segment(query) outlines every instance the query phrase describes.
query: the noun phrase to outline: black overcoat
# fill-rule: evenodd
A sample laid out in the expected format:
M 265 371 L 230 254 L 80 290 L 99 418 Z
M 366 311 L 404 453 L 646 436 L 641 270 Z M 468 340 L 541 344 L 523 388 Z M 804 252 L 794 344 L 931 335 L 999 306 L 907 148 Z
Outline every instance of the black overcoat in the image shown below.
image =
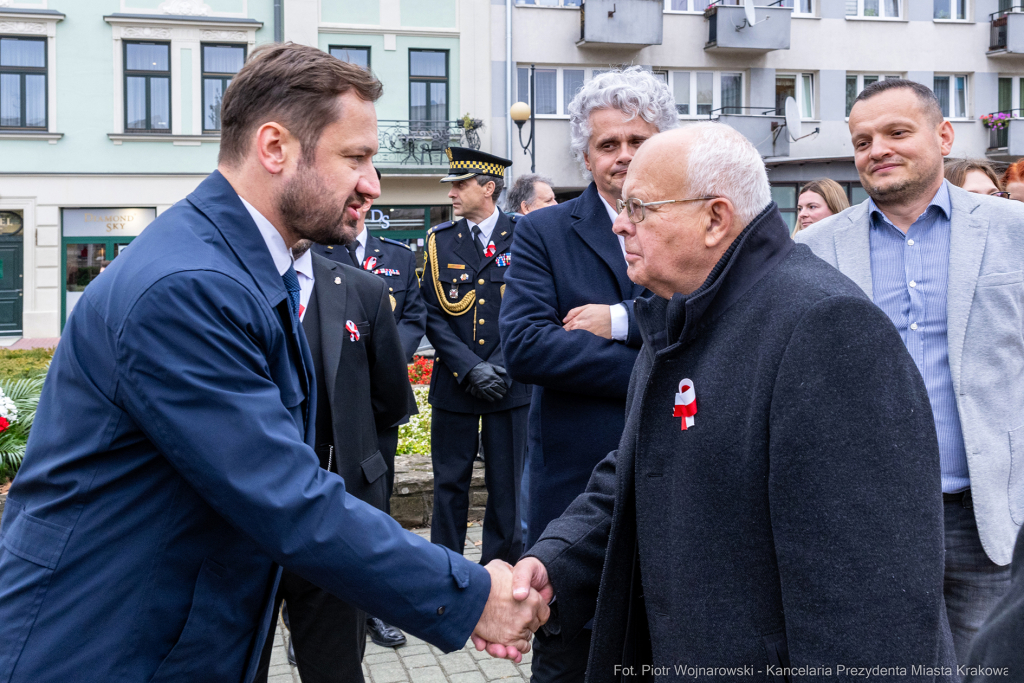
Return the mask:
M 619 449 L 597 465 L 586 490 L 548 529 L 530 553 L 546 564 L 555 589 L 558 613 L 550 627 L 570 639 L 594 616 L 588 682 L 616 681 L 624 675 L 621 666 L 664 665 L 647 678 L 690 680 L 762 680 L 784 665 L 832 668 L 802 671 L 793 681 L 836 680 L 839 666 L 905 666 L 905 675 L 877 676 L 871 680 L 936 680 L 931 675 L 913 675 L 911 667 L 954 663 L 943 599 L 943 521 L 937 440 L 924 383 L 891 323 L 850 280 L 792 241 L 774 203 L 741 233 L 699 290 L 687 297 L 638 301 L 635 308 L 644 342 L 631 381 L 626 424 Z M 697 396 L 693 427 L 683 431 L 673 408 L 681 379 L 690 380 Z

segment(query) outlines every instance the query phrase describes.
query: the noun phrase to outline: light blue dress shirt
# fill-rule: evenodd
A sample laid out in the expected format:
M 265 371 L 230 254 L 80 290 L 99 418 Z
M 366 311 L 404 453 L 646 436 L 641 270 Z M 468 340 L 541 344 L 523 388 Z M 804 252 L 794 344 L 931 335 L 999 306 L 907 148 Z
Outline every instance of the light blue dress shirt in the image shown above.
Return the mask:
M 956 492 L 968 488 L 970 483 L 966 453 L 949 363 L 947 333 L 947 290 L 950 253 L 951 205 L 948 187 L 945 180 L 924 213 L 911 225 L 906 234 L 891 223 L 869 198 L 868 205 L 870 220 L 870 259 L 874 303 L 882 309 L 895 325 L 923 377 L 931 405 L 938 438 L 943 492 Z

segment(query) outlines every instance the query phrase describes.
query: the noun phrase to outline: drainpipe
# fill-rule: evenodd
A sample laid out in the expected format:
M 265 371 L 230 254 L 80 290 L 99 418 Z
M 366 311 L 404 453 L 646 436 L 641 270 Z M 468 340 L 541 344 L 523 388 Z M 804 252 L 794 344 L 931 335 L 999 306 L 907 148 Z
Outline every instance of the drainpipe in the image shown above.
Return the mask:
M 283 41 L 283 9 L 282 4 L 283 0 L 274 0 L 274 41 L 279 43 Z
M 506 151 L 509 159 L 513 157 L 513 124 L 510 111 L 512 103 L 512 88 L 514 69 L 512 58 L 512 0 L 505 0 L 506 28 L 506 95 L 505 110 L 507 141 Z M 511 188 L 514 179 L 511 166 L 509 172 L 509 180 L 507 186 Z

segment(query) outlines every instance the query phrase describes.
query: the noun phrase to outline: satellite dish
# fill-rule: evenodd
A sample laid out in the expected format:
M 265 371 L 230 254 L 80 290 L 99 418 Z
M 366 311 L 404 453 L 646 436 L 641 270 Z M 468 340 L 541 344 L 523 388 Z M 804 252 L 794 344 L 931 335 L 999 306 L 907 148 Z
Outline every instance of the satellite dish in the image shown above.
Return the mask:
M 754 0 L 744 0 L 743 4 L 746 22 L 750 26 L 754 26 L 756 22 L 756 18 Z
M 787 97 L 785 101 L 785 121 L 789 136 L 792 141 L 798 140 L 802 134 L 802 125 L 798 106 L 796 100 L 792 97 Z

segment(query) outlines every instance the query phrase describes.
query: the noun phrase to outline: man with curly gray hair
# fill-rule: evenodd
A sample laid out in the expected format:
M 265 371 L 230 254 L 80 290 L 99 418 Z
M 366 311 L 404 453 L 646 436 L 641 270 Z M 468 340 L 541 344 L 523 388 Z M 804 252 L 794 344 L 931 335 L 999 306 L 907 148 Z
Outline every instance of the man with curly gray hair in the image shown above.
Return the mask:
M 636 151 L 649 137 L 678 125 L 673 97 L 667 87 L 639 66 L 603 73 L 584 85 L 570 104 L 571 148 L 591 183 L 580 197 L 527 215 L 518 221 L 499 322 L 507 369 L 514 379 L 535 385 L 529 420 L 530 478 L 527 547 L 583 492 L 594 466 L 617 446 L 624 424 L 625 402 L 630 375 L 642 342 L 633 313 L 633 300 L 650 293 L 629 280 L 623 242 L 611 231 L 626 172 Z M 583 681 L 591 634 L 586 630 L 569 642 L 538 635 L 532 667 L 534 682 Z

